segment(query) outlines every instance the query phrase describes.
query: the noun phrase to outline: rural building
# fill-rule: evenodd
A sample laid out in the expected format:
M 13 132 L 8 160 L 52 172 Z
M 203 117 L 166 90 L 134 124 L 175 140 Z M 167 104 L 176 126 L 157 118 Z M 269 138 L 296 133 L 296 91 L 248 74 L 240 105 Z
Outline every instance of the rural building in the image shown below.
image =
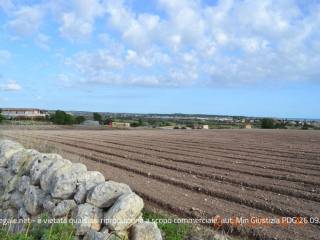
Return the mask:
M 119 128 L 126 128 L 130 127 L 130 123 L 124 122 L 112 122 L 112 127 Z
M 203 125 L 203 127 L 201 128 L 205 129 L 209 129 L 209 125 Z
M 27 108 L 2 108 L 1 107 L 0 112 L 4 117 L 8 119 L 23 118 L 31 119 L 36 118 L 45 118 L 47 114 L 47 112 L 39 109 Z
M 251 129 L 252 127 L 253 126 L 249 123 L 246 123 L 244 126 L 245 129 Z

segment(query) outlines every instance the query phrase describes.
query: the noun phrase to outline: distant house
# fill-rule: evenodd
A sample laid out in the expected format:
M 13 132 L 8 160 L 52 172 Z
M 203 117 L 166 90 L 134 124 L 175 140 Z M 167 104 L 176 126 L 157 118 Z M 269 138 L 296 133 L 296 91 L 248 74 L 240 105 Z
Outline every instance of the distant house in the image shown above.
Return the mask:
M 209 129 L 209 125 L 195 124 L 194 124 L 190 127 L 193 129 Z
M 253 126 L 249 123 L 246 123 L 244 126 L 245 129 L 251 129 L 252 127 Z
M 117 128 L 126 128 L 130 127 L 130 123 L 124 122 L 112 122 L 111 125 L 112 127 Z
M 2 108 L 1 107 L 0 112 L 5 118 L 9 119 L 13 119 L 22 118 L 27 119 L 40 118 L 44 118 L 48 115 L 46 111 L 38 109 L 28 108 Z

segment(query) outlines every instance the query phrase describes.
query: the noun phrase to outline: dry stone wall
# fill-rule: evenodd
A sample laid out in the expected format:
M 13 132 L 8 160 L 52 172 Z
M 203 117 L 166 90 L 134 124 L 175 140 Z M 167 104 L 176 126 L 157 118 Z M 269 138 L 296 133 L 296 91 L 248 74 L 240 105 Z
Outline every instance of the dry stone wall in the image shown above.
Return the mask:
M 76 229 L 76 235 L 81 239 L 91 240 L 122 239 L 145 240 L 162 240 L 160 231 L 155 223 L 143 221 L 141 215 L 144 204 L 142 199 L 130 189 L 128 185 L 111 181 L 105 181 L 105 177 L 99 172 L 87 170 L 86 166 L 80 163 L 73 163 L 56 154 L 40 153 L 32 149 L 26 149 L 18 143 L 8 140 L 0 140 L 0 219 L 35 219 L 45 213 L 52 219 L 72 219 Z M 25 227 L 14 223 L 14 231 L 21 231 Z

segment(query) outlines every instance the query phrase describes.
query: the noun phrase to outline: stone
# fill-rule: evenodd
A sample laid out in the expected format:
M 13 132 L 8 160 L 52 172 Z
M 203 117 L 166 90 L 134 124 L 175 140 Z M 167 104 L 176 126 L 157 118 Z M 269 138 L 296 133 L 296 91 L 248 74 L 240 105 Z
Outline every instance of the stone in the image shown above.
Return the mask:
M 71 197 L 75 194 L 77 185 L 77 181 L 79 177 L 87 171 L 87 170 L 86 166 L 80 163 L 77 163 L 66 166 L 65 166 L 57 170 L 52 177 L 50 185 L 51 186 L 50 191 L 51 196 L 55 198 L 66 199 L 70 198 Z
M 14 175 L 5 168 L 1 168 L 0 166 L 0 189 L 4 190 L 7 186 L 11 180 L 14 176 Z
M 85 186 L 84 185 L 80 185 L 77 187 L 76 194 L 74 196 L 74 200 L 75 200 L 77 204 L 81 204 L 84 203 L 87 195 L 87 190 Z
M 40 185 L 40 180 L 41 176 L 46 169 L 47 169 L 50 164 L 58 159 L 62 159 L 61 156 L 54 154 L 39 154 L 33 162 L 31 167 L 30 170 L 31 183 L 34 185 Z
M 17 183 L 17 187 L 18 189 L 21 193 L 25 193 L 25 192 L 28 188 L 30 186 L 31 178 L 28 176 L 24 175 L 21 177 L 20 178 Z
M 110 235 L 109 233 L 105 233 L 99 232 L 92 230 L 91 230 L 84 236 L 83 240 L 110 240 Z
M 137 223 L 132 226 L 131 231 L 131 235 L 130 235 L 132 240 L 162 240 L 162 238 L 160 230 L 154 222 L 144 222 L 142 223 Z
M 101 173 L 97 171 L 88 171 L 78 177 L 78 184 L 81 185 L 82 185 L 88 190 L 100 183 L 104 182 L 105 180 L 105 178 L 102 173 Z
M 27 220 L 25 219 L 30 219 L 30 217 L 28 213 L 27 212 L 24 207 L 23 207 L 19 209 L 18 212 L 18 217 L 17 215 L 18 219 L 22 219 Z
M 45 198 L 45 193 L 38 187 L 30 185 L 26 191 L 24 195 L 24 206 L 27 212 L 33 216 L 39 214 L 41 211 L 43 202 Z
M 23 149 L 23 146 L 21 144 L 14 142 L 10 140 L 0 140 L 0 167 L 7 167 L 8 162 L 11 158 L 13 155 L 13 154 L 22 149 Z
M 75 200 L 78 204 L 83 203 L 84 203 L 86 198 L 87 192 L 89 190 L 96 186 L 96 185 L 105 181 L 105 177 L 99 172 L 95 171 L 89 171 L 80 176 L 80 177 L 77 184 L 78 185 L 76 194 L 75 194 L 74 198 Z
M 10 161 L 8 163 L 8 169 L 14 173 L 17 174 L 22 175 L 29 174 L 30 168 L 30 166 L 32 162 L 36 157 L 39 154 L 41 154 L 37 151 L 32 149 L 21 149 L 13 154 Z
M 43 190 L 49 193 L 50 191 L 50 186 L 52 178 L 52 177 L 57 170 L 63 167 L 68 166 L 72 164 L 69 160 L 61 159 L 57 159 L 57 160 L 52 162 L 48 165 L 47 169 L 45 169 L 40 178 L 40 185 L 42 189 Z
M 144 205 L 143 201 L 137 194 L 133 193 L 127 193 L 120 196 L 111 208 L 105 213 L 104 218 L 106 225 L 110 230 L 119 231 L 128 229 L 131 225 L 135 223 L 140 215 L 142 209 Z
M 0 219 L 16 219 L 17 215 L 17 210 L 13 208 L 8 208 L 10 209 L 6 209 L 2 211 L 0 209 Z
M 52 212 L 52 216 L 56 218 L 58 217 L 62 217 L 67 216 L 70 212 L 72 210 L 77 206 L 76 202 L 73 200 L 64 200 L 57 204 L 57 206 L 53 208 Z
M 52 195 L 46 195 L 42 203 L 42 207 L 48 212 L 50 212 L 58 205 L 61 200 L 57 199 L 54 199 L 50 196 Z
M 17 175 L 10 175 L 12 174 L 4 176 L 4 180 L 3 183 L 4 187 L 3 190 L 4 194 L 9 193 L 13 191 L 17 188 L 17 184 L 19 179 L 19 176 Z
M 18 190 L 15 191 L 10 194 L 10 205 L 15 208 L 18 209 L 22 208 L 24 205 L 23 196 L 22 192 L 21 194 Z
M 129 193 L 132 192 L 129 186 L 125 184 L 112 181 L 108 181 L 99 184 L 92 189 L 88 194 L 86 202 L 87 202 L 96 206 L 100 208 L 107 208 L 113 205 L 113 204 L 117 199 L 120 196 L 125 193 Z
M 74 215 L 76 222 L 75 227 L 76 225 L 76 235 L 84 235 L 88 233 L 91 230 L 99 231 L 101 227 L 101 219 L 103 215 L 103 214 L 102 210 L 90 204 L 87 203 L 83 204 L 79 204 L 75 210 Z

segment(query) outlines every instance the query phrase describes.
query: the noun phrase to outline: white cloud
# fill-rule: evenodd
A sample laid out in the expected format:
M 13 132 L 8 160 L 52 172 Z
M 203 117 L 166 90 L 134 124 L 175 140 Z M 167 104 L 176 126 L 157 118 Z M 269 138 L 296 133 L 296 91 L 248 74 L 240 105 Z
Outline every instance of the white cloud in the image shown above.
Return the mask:
M 10 10 L 14 8 L 14 5 L 12 1 L 10 0 L 0 0 L 0 8 L 2 8 L 5 12 L 9 12 Z
M 18 10 L 14 11 L 13 16 L 14 14 L 14 19 L 10 20 L 8 24 L 9 28 L 16 34 L 18 35 L 25 36 L 31 35 L 36 32 L 37 32 L 42 22 L 43 14 L 43 9 L 39 6 L 23 6 L 18 9 Z
M 16 82 L 17 81 L 11 80 L 5 83 L 1 84 L 0 85 L 0 90 L 3 91 L 19 91 L 23 88 Z
M 262 83 L 269 81 L 319 81 L 320 49 L 320 4 L 315 1 L 307 1 L 302 8 L 298 1 L 290 0 L 277 1 L 273 0 L 249 1 L 221 0 L 210 2 L 202 0 L 155 0 L 152 11 L 144 11 L 137 7 L 136 1 L 122 0 L 77 0 L 67 1 L 59 0 L 43 2 L 32 6 L 19 4 L 11 5 L 9 0 L 0 0 L 0 6 L 8 5 L 11 12 L 7 26 L 19 35 L 32 35 L 36 44 L 44 49 L 52 49 L 61 36 L 73 42 L 75 47 L 69 51 L 63 50 L 63 42 L 60 50 L 66 65 L 62 72 L 68 73 L 68 85 L 76 82 L 87 83 L 114 84 L 136 84 L 174 86 L 222 84 L 231 85 Z M 43 31 L 42 26 L 50 25 L 49 31 Z M 0 57 L 5 58 L 5 52 L 0 53 Z M 50 33 L 50 37 L 44 33 Z
M 64 11 L 60 16 L 61 25 L 59 28 L 61 35 L 72 41 L 76 41 L 81 39 L 85 39 L 89 38 L 94 30 L 94 24 L 96 18 L 101 16 L 104 14 L 104 10 L 99 0 L 72 0 L 68 10 Z
M 158 15 L 146 13 L 136 14 L 130 10 L 127 6 L 124 5 L 123 1 L 116 1 L 112 0 L 110 1 L 106 1 L 106 10 L 109 16 L 109 24 L 116 29 L 121 32 L 122 38 L 134 48 L 142 50 L 149 46 L 155 41 L 156 41 L 156 37 L 159 32 L 159 24 L 160 18 Z

